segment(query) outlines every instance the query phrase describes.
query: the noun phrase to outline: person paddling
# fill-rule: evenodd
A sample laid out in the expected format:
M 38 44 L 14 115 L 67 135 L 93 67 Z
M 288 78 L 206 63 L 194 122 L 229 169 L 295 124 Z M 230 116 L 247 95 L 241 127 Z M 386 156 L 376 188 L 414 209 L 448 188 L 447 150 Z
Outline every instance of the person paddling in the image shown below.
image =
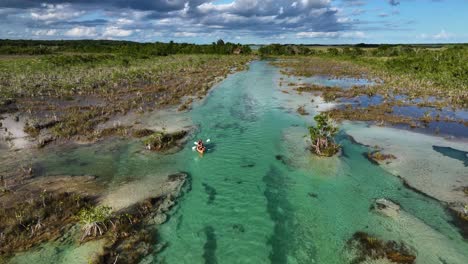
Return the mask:
M 206 148 L 205 147 L 202 140 L 200 140 L 202 139 L 198 140 L 197 145 L 197 151 L 200 153 L 204 153 Z
M 203 143 L 202 139 L 199 139 L 197 142 L 197 148 L 205 146 L 203 144 Z

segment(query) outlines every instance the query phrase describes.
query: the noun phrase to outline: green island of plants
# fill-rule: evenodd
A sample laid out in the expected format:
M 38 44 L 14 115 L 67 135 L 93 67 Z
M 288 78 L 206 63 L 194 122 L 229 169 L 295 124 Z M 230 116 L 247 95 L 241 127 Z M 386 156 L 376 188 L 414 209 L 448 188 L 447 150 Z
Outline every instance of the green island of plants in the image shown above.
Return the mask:
M 167 133 L 163 131 L 159 131 L 161 132 L 155 132 L 144 140 L 143 142 L 147 149 L 149 150 L 162 151 L 167 150 L 171 148 L 176 146 L 177 142 L 182 139 L 187 135 L 187 131 L 180 131 L 172 133 Z
M 85 208 L 80 211 L 77 216 L 80 224 L 83 231 L 83 235 L 80 240 L 84 240 L 87 236 L 94 236 L 94 237 L 102 235 L 107 231 L 107 222 L 112 222 L 110 218 L 112 214 L 112 208 L 107 206 L 95 206 L 93 207 Z
M 338 128 L 334 122 L 327 114 L 322 113 L 315 116 L 314 119 L 317 125 L 309 127 L 310 138 L 312 142 L 311 146 L 311 150 L 317 155 L 321 156 L 330 157 L 338 153 L 340 149 L 340 145 L 334 142 L 334 137 L 338 132 Z

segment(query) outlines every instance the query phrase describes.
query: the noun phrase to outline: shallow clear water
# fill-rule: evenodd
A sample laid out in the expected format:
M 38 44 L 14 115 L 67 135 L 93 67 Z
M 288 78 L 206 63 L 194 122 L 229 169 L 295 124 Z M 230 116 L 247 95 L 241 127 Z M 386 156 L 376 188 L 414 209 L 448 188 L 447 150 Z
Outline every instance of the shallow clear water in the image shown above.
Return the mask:
M 126 191 L 151 194 L 151 184 L 172 172 L 185 171 L 191 175 L 191 189 L 180 200 L 169 221 L 160 227 L 156 235 L 161 243 L 168 243 L 163 252 L 146 257 L 142 263 L 349 263 L 349 255 L 345 242 L 357 231 L 364 231 L 385 239 L 403 240 L 416 251 L 418 263 L 468 263 L 468 245 L 449 221 L 451 220 L 440 203 L 404 187 L 398 179 L 378 166 L 371 164 L 362 154 L 369 150 L 348 140 L 344 130 L 338 138 L 343 147 L 343 156 L 327 159 L 313 158 L 307 149 L 306 128 L 313 116 L 301 117 L 291 110 L 291 95 L 283 94 L 278 86 L 280 75 L 278 70 L 262 60 L 251 64 L 248 71 L 231 75 L 214 89 L 205 101 L 188 114 L 198 129 L 193 139 L 211 139 L 208 153 L 201 157 L 191 149 L 193 145 L 190 141 L 181 152 L 166 156 L 142 151 L 140 141 L 112 141 L 96 145 L 61 149 L 44 157 L 37 165 L 44 175 L 70 174 L 75 175 L 90 174 L 99 176 L 102 181 L 109 184 L 109 193 L 125 185 L 136 186 Z M 404 208 L 398 218 L 387 218 L 369 210 L 376 198 L 388 198 L 400 204 Z M 42 253 L 40 260 L 48 264 L 48 256 L 43 250 L 18 256 L 14 263 L 27 263 Z
M 403 187 L 397 178 L 387 173 L 367 160 L 361 154 L 368 150 L 341 137 L 345 156 L 328 160 L 312 158 L 306 149 L 305 130 L 309 117 L 305 119 L 278 107 L 287 103 L 288 95 L 283 95 L 277 86 L 278 71 L 264 62 L 254 62 L 248 71 L 231 76 L 215 89 L 204 104 L 191 113 L 193 119 L 200 127 L 198 138 L 209 138 L 214 142 L 209 152 L 202 158 L 189 150 L 180 154 L 186 161 L 184 169 L 192 175 L 192 189 L 183 199 L 169 222 L 160 228 L 160 239 L 168 243 L 168 247 L 157 256 L 147 258 L 146 262 L 190 263 L 347 263 L 345 244 L 354 232 L 362 230 L 389 239 L 403 239 L 417 249 L 424 263 L 438 263 L 439 257 L 453 263 L 465 263 L 468 259 L 466 253 L 467 245 L 453 227 L 447 223 L 449 218 L 438 203 Z M 387 197 L 401 204 L 405 212 L 399 220 L 387 219 L 368 210 L 375 198 Z M 443 246 L 429 240 L 413 241 L 420 234 L 423 227 L 425 237 L 439 237 L 449 244 Z M 432 250 L 431 248 L 447 248 L 447 253 Z

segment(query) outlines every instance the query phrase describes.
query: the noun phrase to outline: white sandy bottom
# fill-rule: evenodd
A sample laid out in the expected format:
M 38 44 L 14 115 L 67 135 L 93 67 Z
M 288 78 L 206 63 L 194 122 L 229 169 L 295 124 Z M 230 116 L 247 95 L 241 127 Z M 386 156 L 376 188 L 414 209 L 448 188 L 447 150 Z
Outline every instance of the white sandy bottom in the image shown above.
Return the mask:
M 468 198 L 460 188 L 468 185 L 468 168 L 464 166 L 463 162 L 443 155 L 437 151 L 433 150 L 433 146 L 438 146 L 449 147 L 463 151 L 468 151 L 468 144 L 463 142 L 454 142 L 443 138 L 416 133 L 409 131 L 391 128 L 372 126 L 368 127 L 363 124 L 353 123 L 346 123 L 344 127 L 347 133 L 353 137 L 359 143 L 371 146 L 378 146 L 384 148 L 383 152 L 395 155 L 397 159 L 387 163 L 382 164 L 382 167 L 391 173 L 402 177 L 413 187 L 439 200 L 447 202 L 464 203 L 468 203 Z

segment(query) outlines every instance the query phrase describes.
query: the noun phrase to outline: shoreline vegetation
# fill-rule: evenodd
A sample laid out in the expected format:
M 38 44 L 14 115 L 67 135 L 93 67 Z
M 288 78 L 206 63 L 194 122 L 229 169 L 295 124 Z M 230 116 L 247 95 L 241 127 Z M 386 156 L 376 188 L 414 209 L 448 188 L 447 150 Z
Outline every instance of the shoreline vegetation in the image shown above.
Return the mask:
M 36 147 L 39 154 L 48 144 L 89 143 L 112 137 L 140 139 L 142 149 L 167 153 L 178 150 L 191 132 L 186 126 L 173 131 L 149 129 L 135 120 L 124 125 L 117 121 L 111 122 L 127 115 L 131 119 L 148 112 L 172 109 L 179 111 L 190 110 L 192 103 L 205 97 L 213 85 L 232 73 L 246 69 L 253 56 L 249 46 L 218 41 L 209 45 L 169 43 L 139 43 L 120 41 L 22 41 L 0 40 L 0 140 L 9 147 L 1 150 L 16 155 L 29 155 L 18 150 Z M 168 219 L 168 212 L 182 191 L 190 182 L 186 173 L 172 174 L 158 184 L 160 193 L 116 211 L 102 202 L 108 190 L 105 183 L 92 176 L 37 176 L 27 158 L 20 158 L 17 165 L 24 165 L 18 170 L 13 170 L 1 175 L 0 198 L 0 263 L 17 254 L 65 236 L 70 237 L 78 245 L 92 241 L 104 241 L 100 255 L 88 261 L 95 263 L 136 263 L 149 254 L 163 249 L 165 245 L 154 240 L 157 227 Z
M 168 212 L 176 203 L 176 199 L 184 192 L 183 188 L 189 189 L 190 181 L 186 173 L 177 173 L 168 176 L 166 182 L 173 184 L 167 187 L 165 194 L 149 198 L 117 211 L 108 206 L 99 204 L 99 196 L 102 192 L 101 187 L 89 193 L 89 183 L 95 184 L 93 178 L 76 176 L 72 177 L 62 177 L 59 181 L 55 175 L 50 179 L 41 179 L 33 180 L 27 187 L 27 192 L 19 192 L 14 203 L 5 202 L 5 194 L 0 196 L 0 229 L 1 233 L 0 242 L 0 261 L 5 260 L 17 253 L 30 249 L 42 243 L 53 241 L 68 234 L 79 244 L 99 239 L 104 241 L 104 252 L 98 256 L 89 256 L 90 263 L 110 263 L 118 258 L 126 263 L 136 263 L 148 254 L 158 249 L 153 247 L 156 242 L 153 235 L 154 229 L 168 219 Z M 57 188 L 50 191 L 44 190 L 39 190 L 39 186 L 51 188 L 51 184 Z M 75 182 L 77 188 L 70 188 L 70 182 Z M 75 227 L 80 227 L 77 233 Z
M 443 114 L 468 108 L 468 66 L 466 62 L 468 58 L 468 45 L 456 45 L 433 49 L 417 46 L 395 46 L 385 45 L 369 48 L 363 44 L 350 47 L 319 49 L 309 48 L 305 46 L 285 45 L 271 45 L 260 48 L 259 52 L 261 56 L 272 56 L 278 59 L 271 63 L 281 68 L 284 75 L 301 77 L 324 76 L 335 79 L 348 78 L 369 80 L 366 85 L 356 85 L 348 89 L 337 87 L 295 83 L 288 83 L 287 86 L 292 87 L 299 92 L 321 94 L 326 101 L 342 101 L 344 106 L 332 109 L 328 112 L 333 119 L 340 120 L 374 121 L 379 124 L 403 124 L 413 128 L 427 126 L 432 122 L 439 122 L 457 123 L 468 127 L 468 119 L 459 118 Z M 423 115 L 416 116 L 400 113 L 409 108 L 420 108 L 424 110 Z M 362 99 L 378 102 L 373 104 L 362 104 Z
M 24 131 L 42 147 L 56 140 L 70 140 L 93 141 L 119 131 L 115 129 L 97 132 L 96 127 L 114 117 L 124 115 L 132 111 L 141 113 L 178 105 L 180 111 L 188 110 L 193 100 L 203 98 L 214 84 L 231 73 L 245 69 L 247 64 L 252 58 L 249 47 L 237 44 L 225 43 L 221 40 L 211 45 L 202 45 L 167 43 L 144 44 L 129 42 L 95 41 L 0 41 L 0 89 L 0 114 L 13 113 L 15 120 L 24 122 Z

